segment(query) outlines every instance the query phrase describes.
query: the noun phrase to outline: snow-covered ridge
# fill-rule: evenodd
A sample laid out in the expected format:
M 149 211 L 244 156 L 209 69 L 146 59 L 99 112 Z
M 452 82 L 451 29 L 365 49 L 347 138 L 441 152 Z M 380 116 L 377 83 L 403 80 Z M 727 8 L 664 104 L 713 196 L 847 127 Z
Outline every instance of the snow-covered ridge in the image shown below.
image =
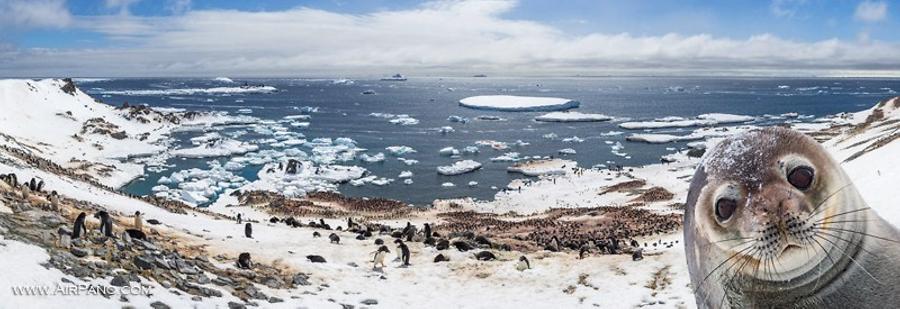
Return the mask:
M 16 141 L 5 140 L 0 143 L 29 151 L 37 151 L 42 156 L 66 167 L 79 167 L 87 174 L 94 176 L 107 185 L 118 186 L 143 173 L 142 165 L 122 163 L 115 159 L 159 153 L 167 148 L 159 143 L 175 125 L 164 115 L 145 107 L 117 108 L 98 102 L 77 88 L 71 80 L 49 79 L 41 80 L 11 79 L 0 81 L 0 132 L 7 135 Z
M 577 101 L 563 98 L 549 97 L 533 97 L 505 95 L 486 95 L 482 96 L 476 96 L 464 98 L 459 101 L 460 106 L 476 109 L 514 112 L 518 111 L 556 111 L 576 108 L 581 104 Z

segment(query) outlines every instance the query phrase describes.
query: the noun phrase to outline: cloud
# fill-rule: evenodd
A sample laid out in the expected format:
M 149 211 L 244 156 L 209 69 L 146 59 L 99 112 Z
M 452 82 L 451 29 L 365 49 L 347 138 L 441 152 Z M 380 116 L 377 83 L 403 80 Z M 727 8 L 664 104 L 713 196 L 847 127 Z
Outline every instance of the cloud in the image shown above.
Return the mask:
M 772 14 L 779 17 L 783 17 L 792 18 L 806 2 L 806 0 L 772 0 L 770 4 L 770 10 Z
M 166 6 L 166 10 L 174 14 L 182 14 L 190 9 L 192 4 L 192 0 L 168 0 Z
M 19 28 L 61 28 L 69 25 L 73 19 L 63 0 L 0 0 L 0 27 L 5 26 Z
M 256 76 L 377 75 L 396 72 L 412 74 L 471 74 L 476 73 L 522 75 L 584 74 L 589 75 L 646 73 L 651 74 L 762 74 L 801 75 L 854 71 L 900 72 L 900 47 L 892 43 L 827 40 L 808 42 L 785 39 L 771 34 L 762 34 L 741 38 L 674 34 L 641 36 L 624 33 L 596 33 L 573 35 L 543 23 L 504 17 L 517 3 L 508 1 L 473 1 L 469 2 L 432 2 L 411 9 L 379 11 L 365 14 L 346 14 L 301 7 L 280 11 L 192 10 L 176 16 L 143 17 L 127 15 L 80 17 L 73 26 L 105 34 L 114 40 L 113 46 L 84 49 L 21 49 L 0 54 L 0 75 L 29 76 L 79 75 L 84 76 L 209 76 L 217 75 Z
M 886 19 L 887 15 L 887 3 L 880 1 L 875 2 L 871 1 L 863 1 L 857 6 L 854 14 L 854 18 L 861 21 L 868 22 L 878 22 Z

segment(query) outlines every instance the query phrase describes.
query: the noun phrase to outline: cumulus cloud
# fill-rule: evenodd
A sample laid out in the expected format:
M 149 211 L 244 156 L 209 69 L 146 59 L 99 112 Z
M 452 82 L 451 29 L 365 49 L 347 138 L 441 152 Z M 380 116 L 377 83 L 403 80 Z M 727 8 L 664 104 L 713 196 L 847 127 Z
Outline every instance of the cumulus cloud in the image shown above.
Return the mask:
M 68 26 L 74 20 L 65 5 L 65 0 L 0 0 L 0 27 L 33 28 L 59 28 Z
M 887 3 L 880 1 L 875 2 L 871 1 L 863 1 L 857 6 L 854 14 L 854 18 L 861 21 L 868 22 L 878 22 L 886 19 L 887 15 Z
M 739 38 L 674 34 L 642 36 L 625 33 L 596 33 L 573 35 L 546 24 L 503 17 L 517 3 L 508 1 L 473 1 L 469 2 L 433 2 L 412 9 L 381 11 L 365 14 L 345 14 L 302 7 L 281 11 L 192 10 L 180 15 L 160 17 L 142 17 L 122 15 L 79 18 L 75 26 L 106 34 L 118 42 L 115 46 L 91 49 L 23 49 L 0 54 L 0 75 L 89 75 L 93 76 L 244 75 L 288 76 L 338 74 L 343 75 L 377 75 L 396 72 L 415 74 L 461 74 L 484 73 L 511 74 L 573 74 L 596 75 L 641 72 L 656 74 L 674 72 L 740 74 L 751 73 L 792 75 L 826 71 L 900 71 L 900 48 L 894 44 L 879 42 L 849 42 L 833 39 L 811 42 L 795 41 L 768 34 Z

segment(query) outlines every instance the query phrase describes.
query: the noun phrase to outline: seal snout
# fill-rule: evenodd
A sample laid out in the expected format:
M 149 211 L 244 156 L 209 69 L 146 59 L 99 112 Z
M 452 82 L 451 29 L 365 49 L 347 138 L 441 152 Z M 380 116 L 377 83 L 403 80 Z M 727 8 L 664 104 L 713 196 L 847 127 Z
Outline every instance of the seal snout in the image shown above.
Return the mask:
M 776 185 L 772 185 L 764 188 L 749 201 L 759 222 L 765 223 L 758 232 L 756 248 L 765 256 L 779 256 L 792 248 L 799 249 L 810 243 L 813 236 L 813 228 L 804 215 L 808 208 L 804 195 L 795 193 L 791 189 Z

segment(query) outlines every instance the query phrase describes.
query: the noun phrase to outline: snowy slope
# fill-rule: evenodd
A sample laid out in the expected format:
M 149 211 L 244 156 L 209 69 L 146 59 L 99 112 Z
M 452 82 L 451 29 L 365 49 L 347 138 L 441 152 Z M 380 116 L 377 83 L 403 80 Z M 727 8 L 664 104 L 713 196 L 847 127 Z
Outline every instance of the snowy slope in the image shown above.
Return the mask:
M 95 168 L 87 172 L 108 185 L 119 186 L 144 172 L 140 165 L 119 162 L 115 159 L 156 153 L 166 149 L 156 143 L 170 130 L 169 126 L 151 118 L 147 123 L 124 118 L 126 111 L 98 102 L 76 88 L 65 91 L 66 82 L 58 79 L 38 80 L 0 80 L 0 124 L 0 133 L 5 134 L 0 139 L 0 144 L 38 152 L 40 156 L 53 161 L 65 167 L 75 167 L 83 165 L 79 161 L 87 161 L 117 168 L 106 175 Z M 113 134 L 96 133 L 98 127 Z M 118 132 L 125 133 L 125 137 L 112 135 Z

